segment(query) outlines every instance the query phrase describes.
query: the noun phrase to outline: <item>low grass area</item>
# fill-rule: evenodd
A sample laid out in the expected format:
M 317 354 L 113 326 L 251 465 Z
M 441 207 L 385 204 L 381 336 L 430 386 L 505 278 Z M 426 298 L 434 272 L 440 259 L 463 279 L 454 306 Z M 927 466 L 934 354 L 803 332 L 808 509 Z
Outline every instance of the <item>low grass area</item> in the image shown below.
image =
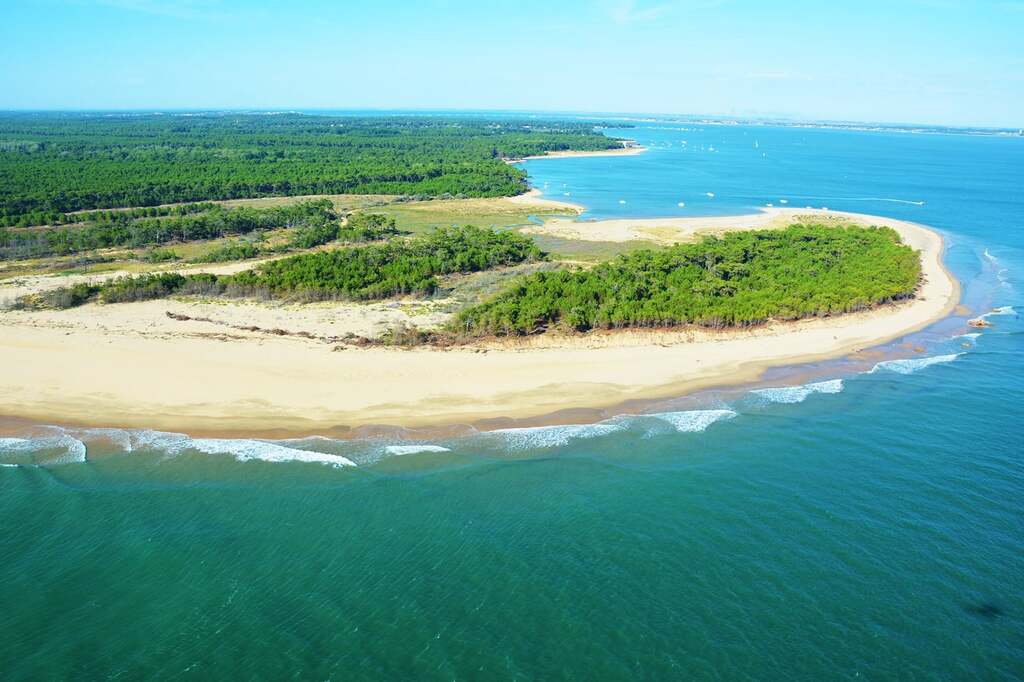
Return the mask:
M 575 210 L 543 207 L 517 203 L 504 199 L 462 199 L 458 200 L 442 200 L 393 203 L 373 209 L 374 212 L 393 216 L 401 229 L 416 233 L 423 233 L 435 228 L 468 225 L 496 229 L 528 226 L 536 222 L 535 218 L 575 216 Z
M 646 249 L 659 248 L 658 243 L 640 240 L 633 240 L 621 242 L 611 242 L 572 240 L 548 235 L 530 234 L 533 240 L 542 251 L 549 253 L 552 259 L 578 263 L 594 264 L 612 259 L 627 254 Z

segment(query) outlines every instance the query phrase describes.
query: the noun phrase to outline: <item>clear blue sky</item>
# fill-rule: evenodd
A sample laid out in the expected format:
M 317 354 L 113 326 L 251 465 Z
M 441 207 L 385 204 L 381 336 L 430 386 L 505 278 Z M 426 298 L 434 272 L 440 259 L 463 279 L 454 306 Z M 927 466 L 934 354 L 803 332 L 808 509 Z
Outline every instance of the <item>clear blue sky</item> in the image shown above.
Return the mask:
M 736 0 L 575 1 L 346 0 L 4 0 L 0 15 L 0 109 L 383 108 L 454 108 L 682 113 L 1022 127 L 1024 121 L 1024 0 L 834 0 L 779 2 Z

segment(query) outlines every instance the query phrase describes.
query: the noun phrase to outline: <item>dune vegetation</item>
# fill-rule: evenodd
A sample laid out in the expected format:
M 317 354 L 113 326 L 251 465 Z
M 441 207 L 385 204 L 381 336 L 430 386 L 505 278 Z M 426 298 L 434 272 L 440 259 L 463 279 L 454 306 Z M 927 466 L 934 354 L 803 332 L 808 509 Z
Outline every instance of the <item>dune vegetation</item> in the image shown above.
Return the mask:
M 42 295 L 21 301 L 21 306 L 67 308 L 98 300 L 106 304 L 160 298 L 174 294 L 192 294 L 301 300 L 371 300 L 405 295 L 426 296 L 438 290 L 438 276 L 502 268 L 546 258 L 528 237 L 510 231 L 500 232 L 468 226 L 438 229 L 426 235 L 360 246 L 351 246 L 301 254 L 263 263 L 252 269 L 232 275 L 161 273 L 122 276 L 98 284 L 82 284 L 54 289 Z M 373 222 L 376 230 L 393 225 L 389 218 Z
M 634 252 L 585 270 L 540 272 L 521 279 L 490 300 L 462 311 L 449 329 L 460 336 L 527 335 L 553 330 L 574 331 L 636 327 L 660 327 L 690 324 L 716 328 L 753 326 L 772 320 L 787 320 L 857 311 L 913 295 L 922 271 L 918 254 L 902 243 L 893 229 L 796 224 L 784 229 L 726 233 L 722 238 L 709 237 L 698 243 Z
M 710 328 L 743 328 L 778 320 L 790 320 L 858 311 L 913 296 L 921 276 L 920 258 L 891 228 L 796 224 L 783 229 L 738 231 L 692 243 L 632 252 L 588 268 L 553 266 L 502 282 L 495 295 L 460 310 L 444 328 L 403 336 L 416 342 L 458 343 L 489 336 L 521 336 L 553 331 L 576 333 L 599 329 L 649 328 L 694 325 Z M 249 297 L 297 301 L 330 300 L 362 301 L 403 296 L 427 297 L 440 289 L 439 277 L 507 268 L 548 259 L 527 236 L 511 231 L 496 231 L 468 226 L 437 229 L 431 233 L 359 246 L 353 245 L 305 253 L 263 263 L 234 275 L 160 273 L 120 277 L 103 283 L 61 288 L 20 303 L 30 307 L 70 307 L 93 301 L 114 303 L 182 295 Z M 370 220 L 372 225 L 388 224 L 383 217 Z

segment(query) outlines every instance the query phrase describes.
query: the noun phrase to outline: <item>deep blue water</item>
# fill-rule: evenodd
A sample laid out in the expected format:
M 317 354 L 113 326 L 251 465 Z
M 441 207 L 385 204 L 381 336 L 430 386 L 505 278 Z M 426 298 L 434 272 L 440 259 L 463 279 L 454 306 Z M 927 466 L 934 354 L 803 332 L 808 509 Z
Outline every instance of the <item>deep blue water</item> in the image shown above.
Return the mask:
M 397 455 L 392 442 L 339 442 L 314 439 L 283 443 L 196 441 L 168 434 L 48 430 L 27 441 L 2 441 L 0 480 L 0 668 L 7 679 L 140 677 L 378 679 L 1020 679 L 1024 674 L 1024 285 L 1024 138 L 646 123 L 638 128 L 608 131 L 651 147 L 642 156 L 528 161 L 534 185 L 588 206 L 592 217 L 729 214 L 771 203 L 855 211 L 930 224 L 947 235 L 947 260 L 975 314 L 1000 307 L 993 328 L 971 337 L 959 316 L 909 339 L 926 351 L 881 364 L 841 361 L 800 369 L 814 380 L 791 386 L 713 393 L 656 415 L 614 419 L 595 425 L 483 434 L 434 444 L 436 451 Z M 304 452 L 346 458 L 358 466 L 334 466 L 295 459 Z

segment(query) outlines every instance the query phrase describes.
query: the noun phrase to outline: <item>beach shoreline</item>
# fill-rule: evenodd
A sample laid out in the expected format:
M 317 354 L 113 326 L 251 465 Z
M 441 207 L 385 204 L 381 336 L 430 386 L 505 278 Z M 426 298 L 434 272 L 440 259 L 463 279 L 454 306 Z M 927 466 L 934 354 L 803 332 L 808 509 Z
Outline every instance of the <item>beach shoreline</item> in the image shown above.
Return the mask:
M 718 332 L 695 328 L 531 337 L 520 340 L 491 340 L 465 347 L 396 349 L 344 347 L 310 338 L 233 331 L 210 320 L 176 321 L 166 313 L 194 310 L 195 303 L 165 300 L 108 306 L 93 304 L 66 311 L 3 313 L 4 336 L 0 341 L 0 415 L 39 422 L 179 431 L 194 435 L 257 434 L 280 437 L 316 434 L 340 436 L 390 428 L 500 428 L 511 420 L 538 420 L 568 410 L 604 410 L 632 402 L 674 397 L 713 387 L 742 385 L 756 381 L 766 369 L 840 357 L 905 336 L 948 316 L 959 302 L 959 285 L 942 263 L 943 237 L 920 225 L 871 216 L 827 212 L 844 220 L 892 226 L 922 257 L 922 284 L 914 299 L 858 313 L 772 324 L 750 330 Z M 681 242 L 705 230 L 761 229 L 812 211 L 772 208 L 746 217 L 654 219 L 659 228 L 672 227 Z M 228 319 L 251 320 L 261 315 L 280 324 L 308 324 L 308 335 L 316 337 L 316 318 L 342 314 L 323 306 L 269 308 L 209 303 L 206 308 Z M 615 220 L 578 223 L 592 237 L 631 238 L 623 223 L 645 230 L 648 222 Z M 367 308 L 386 319 L 398 314 L 388 305 Z
M 596 157 L 611 157 L 632 156 L 641 154 L 649 150 L 648 148 L 634 144 L 629 144 L 622 147 L 602 150 L 582 151 L 549 151 L 543 154 L 526 156 L 514 159 L 506 159 L 506 163 L 515 164 L 530 160 L 575 158 Z

